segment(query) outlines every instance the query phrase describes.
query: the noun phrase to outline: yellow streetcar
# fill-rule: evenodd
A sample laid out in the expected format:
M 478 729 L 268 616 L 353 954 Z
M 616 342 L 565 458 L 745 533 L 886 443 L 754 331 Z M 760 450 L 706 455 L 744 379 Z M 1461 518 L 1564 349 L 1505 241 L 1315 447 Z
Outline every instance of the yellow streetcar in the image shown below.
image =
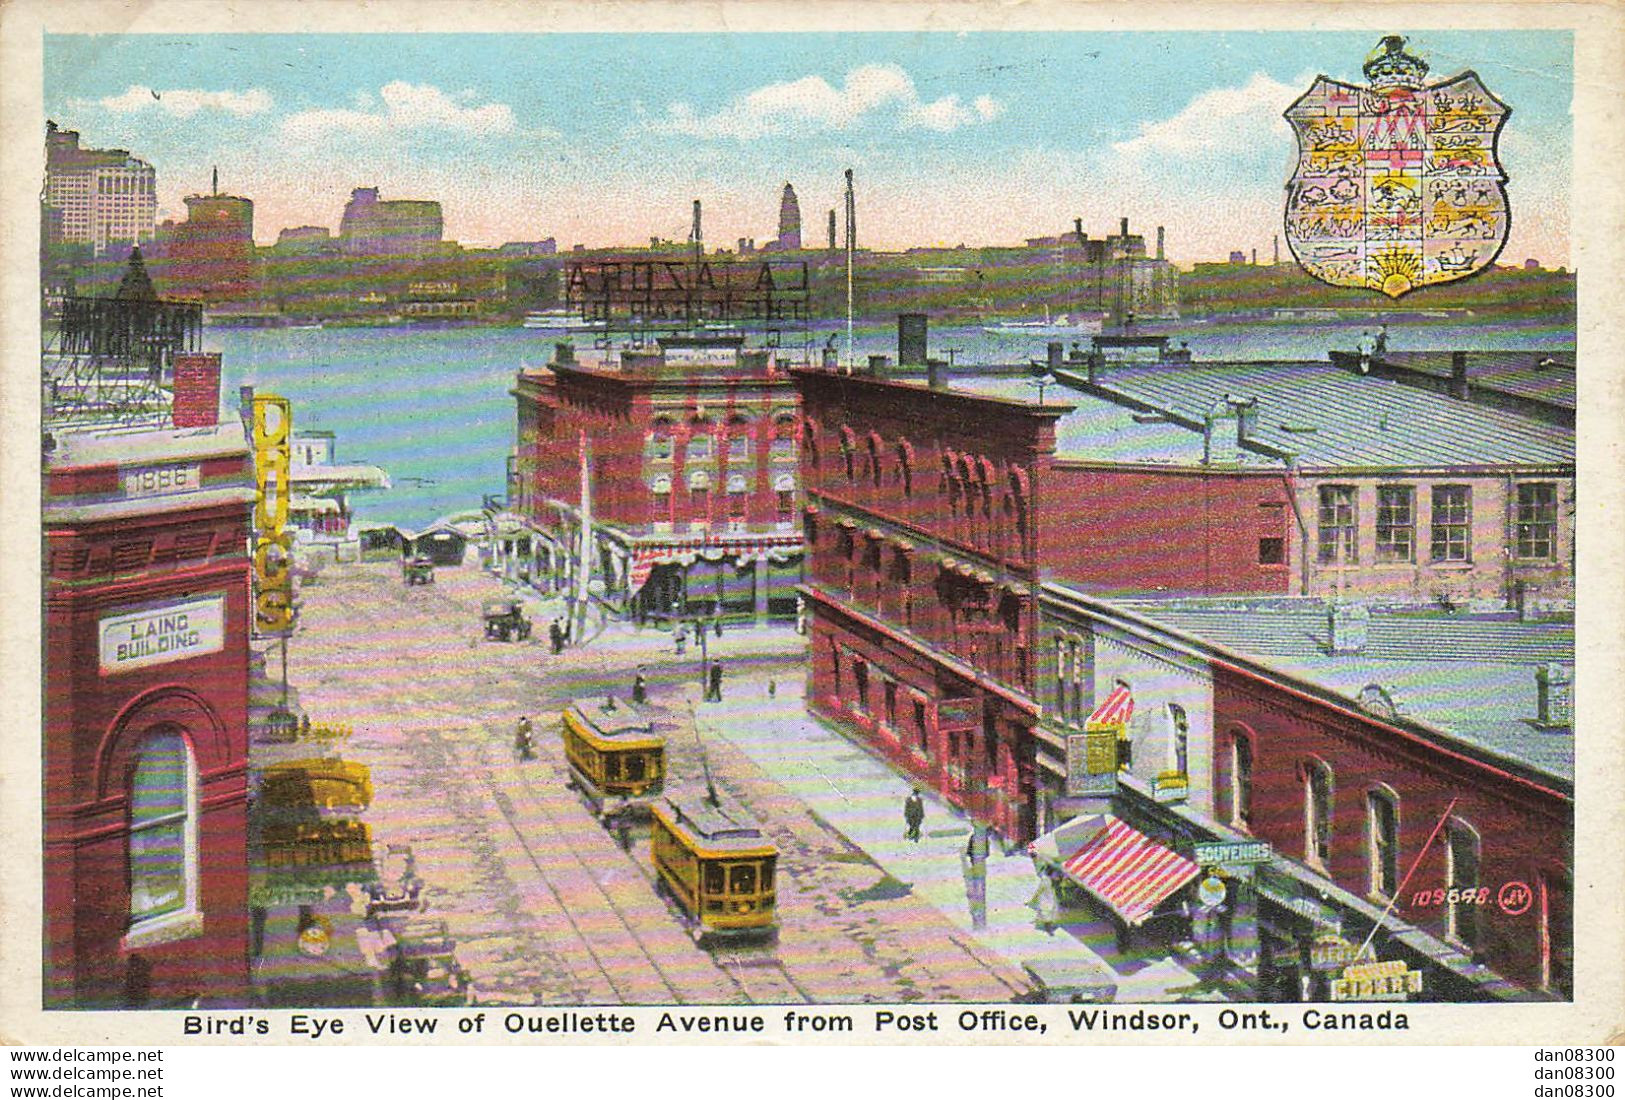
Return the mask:
M 691 933 L 702 945 L 714 938 L 773 938 L 776 934 L 775 867 L 778 853 L 775 845 L 740 811 L 718 805 L 708 798 L 662 798 L 652 802 L 651 856 L 659 884 L 673 896 L 689 920 Z
M 600 700 L 577 700 L 564 711 L 562 725 L 563 743 L 574 786 L 581 791 L 602 821 L 647 817 L 649 801 L 660 794 L 663 786 L 665 738 L 655 731 L 649 708 L 620 701 L 611 696 Z

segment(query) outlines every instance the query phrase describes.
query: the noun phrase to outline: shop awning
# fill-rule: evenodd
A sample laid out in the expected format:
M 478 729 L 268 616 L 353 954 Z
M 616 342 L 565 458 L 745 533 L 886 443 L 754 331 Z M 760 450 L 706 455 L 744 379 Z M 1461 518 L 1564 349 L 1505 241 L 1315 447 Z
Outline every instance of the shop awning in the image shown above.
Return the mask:
M 1130 689 L 1119 683 L 1100 705 L 1091 713 L 1086 722 L 1086 728 L 1104 726 L 1127 727 L 1133 713 L 1134 703 Z
M 1069 855 L 1061 848 L 1060 866 L 1067 876 L 1133 927 L 1143 922 L 1158 906 L 1199 874 L 1199 865 L 1152 840 L 1122 820 L 1108 817 L 1103 827 Z

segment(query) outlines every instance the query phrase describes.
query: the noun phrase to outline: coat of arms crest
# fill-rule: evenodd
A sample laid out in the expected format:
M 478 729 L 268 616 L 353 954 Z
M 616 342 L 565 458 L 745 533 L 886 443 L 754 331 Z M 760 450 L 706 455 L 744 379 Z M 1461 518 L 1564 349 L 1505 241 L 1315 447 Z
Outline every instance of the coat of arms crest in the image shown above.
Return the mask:
M 1427 62 L 1404 51 L 1405 38 L 1389 35 L 1367 59 L 1362 69 L 1369 83 L 1363 88 L 1322 76 L 1284 113 L 1298 137 L 1299 154 L 1295 173 L 1286 186 L 1285 233 L 1295 257 L 1307 272 L 1330 285 L 1373 289 L 1396 298 L 1415 288 L 1461 279 L 1491 265 L 1505 243 L 1511 215 L 1495 144 L 1510 109 L 1490 94 L 1472 70 L 1437 84 L 1425 85 Z

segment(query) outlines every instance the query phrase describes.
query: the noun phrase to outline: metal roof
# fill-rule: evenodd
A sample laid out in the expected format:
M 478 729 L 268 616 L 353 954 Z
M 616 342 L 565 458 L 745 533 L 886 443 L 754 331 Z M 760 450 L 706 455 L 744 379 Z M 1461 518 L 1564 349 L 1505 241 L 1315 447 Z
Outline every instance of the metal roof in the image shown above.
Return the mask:
M 1253 438 L 1266 445 L 1295 455 L 1304 469 L 1561 466 L 1575 463 L 1574 430 L 1378 378 L 1361 376 L 1321 362 L 1211 363 L 1112 366 L 1096 375 L 1099 389 L 1199 422 L 1223 398 L 1257 399 L 1257 424 Z
M 1079 392 L 1057 383 L 1046 387 L 1046 406 L 1068 410 L 1056 421 L 1056 459 L 1108 463 L 1201 466 L 1204 456 L 1204 438 L 1201 432 L 1175 422 L 1154 418 L 1104 398 Z M 1020 400 L 1036 405 L 1038 390 L 1028 379 L 1010 376 L 955 377 L 950 389 L 970 394 Z M 1240 465 L 1261 468 L 1282 466 L 1277 458 L 1246 451 L 1237 457 Z
M 1114 601 L 1116 605 L 1170 628 L 1255 659 L 1267 667 L 1306 680 L 1355 701 L 1369 685 L 1379 686 L 1393 701 L 1398 717 L 1423 723 L 1454 738 L 1549 775 L 1573 780 L 1573 729 L 1538 729 L 1536 669 L 1547 664 L 1574 666 L 1574 630 L 1572 622 L 1522 622 L 1505 617 L 1371 610 L 1366 643 L 1358 653 L 1330 653 L 1326 605 L 1321 599 Z
M 1466 353 L 1469 385 L 1543 402 L 1571 410 L 1576 408 L 1577 389 L 1574 351 L 1474 351 Z M 1385 352 L 1381 357 L 1384 364 L 1445 379 L 1452 376 L 1452 351 L 1419 351 Z

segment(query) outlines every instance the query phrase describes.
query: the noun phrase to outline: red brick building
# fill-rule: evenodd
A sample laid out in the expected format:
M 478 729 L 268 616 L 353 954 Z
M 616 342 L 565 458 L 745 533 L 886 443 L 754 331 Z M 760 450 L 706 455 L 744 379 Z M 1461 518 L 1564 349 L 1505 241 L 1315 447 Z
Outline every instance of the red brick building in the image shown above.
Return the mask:
M 258 292 L 256 253 L 253 238 L 253 201 L 244 197 L 216 194 L 186 196 L 187 218 L 181 223 L 166 222 L 159 228 L 154 273 L 165 296 L 203 299 L 209 303 L 249 298 Z
M 247 904 L 247 670 L 251 610 L 248 535 L 255 490 L 243 429 L 232 424 L 60 435 L 45 458 L 44 700 L 45 1003 L 58 1007 L 154 1006 L 193 1000 L 228 1004 L 247 996 L 249 940 Z
M 550 586 L 572 585 L 579 544 L 583 453 L 590 453 L 590 518 L 594 531 L 593 591 L 613 607 L 641 617 L 723 614 L 742 617 L 793 616 L 802 560 L 796 439 L 797 397 L 788 375 L 777 368 L 773 351 L 745 349 L 740 338 L 669 338 L 658 349 L 588 359 L 564 344 L 548 367 L 521 372 L 515 385 L 519 438 L 512 473 L 509 507 L 533 524 L 540 579 Z
M 856 732 L 895 764 L 1009 838 L 1028 839 L 1034 834 L 1035 755 L 1033 733 L 1039 711 L 1032 690 L 1038 564 L 1047 548 L 1050 481 L 1057 418 L 1067 410 L 872 377 L 799 370 L 795 378 L 803 403 L 802 472 L 808 500 L 805 526 L 810 563 L 805 587 L 811 623 L 808 706 Z

